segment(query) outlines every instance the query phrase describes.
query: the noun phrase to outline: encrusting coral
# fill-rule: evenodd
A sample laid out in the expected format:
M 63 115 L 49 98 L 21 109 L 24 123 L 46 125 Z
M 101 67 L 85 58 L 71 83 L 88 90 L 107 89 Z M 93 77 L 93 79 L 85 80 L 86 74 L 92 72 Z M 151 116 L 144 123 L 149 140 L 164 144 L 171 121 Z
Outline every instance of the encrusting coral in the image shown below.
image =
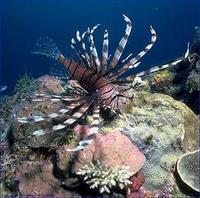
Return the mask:
M 81 176 L 87 185 L 88 184 L 90 187 L 90 189 L 95 189 L 99 190 L 100 193 L 111 193 L 111 189 L 116 188 L 124 189 L 126 186 L 132 183 L 129 179 L 133 174 L 130 171 L 128 166 L 120 166 L 110 167 L 102 165 L 98 160 L 96 163 L 91 162 L 80 169 L 77 173 L 77 174 Z
M 128 113 L 124 115 L 124 120 L 120 119 L 116 119 L 110 124 L 102 128 L 105 133 L 117 128 L 121 133 L 126 135 L 130 139 L 132 143 L 138 147 L 141 152 L 145 155 L 146 161 L 143 167 L 145 178 L 144 189 L 148 191 L 158 191 L 159 194 L 166 185 L 171 185 L 171 174 L 165 168 L 169 169 L 176 164 L 177 159 L 187 150 L 195 150 L 198 146 L 198 117 L 184 104 L 175 100 L 169 96 L 160 94 L 153 94 L 146 92 L 137 92 L 135 96 L 133 103 L 128 106 Z

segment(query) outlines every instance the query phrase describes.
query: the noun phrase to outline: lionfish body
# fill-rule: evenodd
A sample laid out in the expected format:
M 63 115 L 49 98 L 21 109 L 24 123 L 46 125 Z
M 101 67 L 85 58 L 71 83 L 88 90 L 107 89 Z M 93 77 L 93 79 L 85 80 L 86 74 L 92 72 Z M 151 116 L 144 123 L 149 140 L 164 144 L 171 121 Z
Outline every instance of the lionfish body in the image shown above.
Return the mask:
M 115 85 L 107 78 L 102 75 L 101 75 L 96 72 L 91 70 L 84 67 L 84 65 L 73 62 L 70 60 L 65 59 L 63 55 L 59 56 L 59 61 L 65 65 L 68 70 L 71 74 L 71 78 L 72 78 L 78 81 L 82 88 L 89 94 L 95 94 L 98 99 L 101 106 L 110 107 L 112 107 L 113 110 L 117 110 L 119 108 L 118 103 L 119 97 L 117 97 L 118 91 Z
M 127 16 L 123 15 L 126 23 L 126 27 L 124 35 L 120 41 L 118 46 L 112 58 L 111 57 L 108 52 L 108 45 L 109 43 L 107 30 L 105 29 L 102 50 L 102 59 L 99 58 L 97 50 L 95 46 L 93 34 L 99 24 L 88 30 L 81 35 L 78 30 L 76 34 L 76 39 L 73 38 L 71 42 L 71 47 L 75 49 L 82 63 L 75 62 L 64 57 L 63 55 L 52 40 L 48 38 L 39 40 L 39 41 L 36 45 L 37 49 L 32 54 L 41 54 L 51 58 L 65 65 L 70 74 L 70 79 L 73 79 L 73 85 L 76 89 L 76 91 L 70 95 L 66 96 L 57 96 L 53 95 L 51 96 L 43 94 L 38 94 L 37 97 L 43 97 L 51 101 L 62 101 L 67 103 L 66 108 L 65 109 L 61 109 L 56 113 L 52 113 L 45 116 L 35 116 L 18 118 L 19 122 L 25 123 L 42 121 L 46 119 L 51 119 L 59 116 L 63 116 L 76 108 L 76 111 L 67 119 L 61 124 L 55 126 L 51 129 L 41 129 L 33 132 L 33 136 L 40 136 L 52 132 L 63 129 L 70 125 L 74 124 L 77 120 L 87 113 L 90 107 L 93 107 L 93 121 L 88 135 L 84 140 L 80 141 L 78 146 L 73 149 L 69 149 L 69 151 L 77 151 L 84 148 L 84 147 L 92 142 L 92 139 L 98 131 L 100 108 L 108 108 L 114 110 L 120 110 L 121 106 L 123 102 L 122 98 L 127 97 L 125 93 L 128 89 L 121 86 L 121 81 L 117 80 L 126 72 L 130 69 L 137 67 L 140 63 L 139 61 L 152 47 L 156 40 L 156 34 L 153 28 L 150 25 L 151 39 L 151 43 L 142 51 L 134 57 L 132 57 L 132 53 L 120 62 L 120 60 L 132 29 L 132 24 L 130 20 Z M 87 34 L 89 42 L 87 44 L 83 41 Z M 143 76 L 145 72 L 141 72 L 134 77 Z M 154 71 L 158 70 L 161 68 L 155 67 L 151 69 Z M 121 67 L 116 67 L 120 63 Z M 35 101 L 39 101 L 36 98 Z

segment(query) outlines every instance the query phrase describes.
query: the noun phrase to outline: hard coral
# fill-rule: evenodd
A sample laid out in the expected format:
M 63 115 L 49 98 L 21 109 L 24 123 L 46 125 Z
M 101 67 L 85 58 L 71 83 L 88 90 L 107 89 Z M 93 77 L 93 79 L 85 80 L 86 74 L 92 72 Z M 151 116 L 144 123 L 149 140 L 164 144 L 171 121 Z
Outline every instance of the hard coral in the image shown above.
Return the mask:
M 198 91 L 199 89 L 199 74 L 194 70 L 192 70 L 189 75 L 186 82 L 186 87 L 190 94 L 191 93 L 195 91 Z
M 74 165 L 73 166 L 73 172 L 77 172 L 84 166 L 88 164 L 88 162 L 92 161 L 93 160 L 98 161 L 102 164 L 106 166 L 112 167 L 119 166 L 129 166 L 130 170 L 133 174 L 133 175 L 139 171 L 143 166 L 145 161 L 145 157 L 139 150 L 136 146 L 132 144 L 130 140 L 124 135 L 117 131 L 113 131 L 105 135 L 99 134 L 97 134 L 95 139 L 94 142 L 87 147 L 82 151 L 80 151 L 77 159 Z
M 17 92 L 15 93 L 19 92 L 21 93 L 25 91 L 27 87 L 28 87 L 33 83 L 33 79 L 29 74 L 25 73 L 17 82 L 14 88 L 14 92 Z
M 199 154 L 199 150 L 195 150 L 197 151 L 190 152 L 182 155 L 179 159 L 177 163 L 177 171 L 182 181 L 195 191 L 200 192 L 199 185 L 199 172 L 200 170 L 198 162 Z
M 125 188 L 128 184 L 131 184 L 131 181 L 129 179 L 132 175 L 134 173 L 130 172 L 129 167 L 125 166 L 119 166 L 111 167 L 105 166 L 98 161 L 95 163 L 91 162 L 80 169 L 77 173 L 77 174 L 81 176 L 87 185 L 88 184 L 90 187 L 90 189 L 96 189 L 101 193 L 111 193 L 111 190 L 115 187 L 120 188 L 121 190 Z
M 129 185 L 131 192 L 138 191 L 144 182 L 145 178 L 144 180 L 144 175 L 140 170 L 139 172 L 135 174 L 135 175 L 131 177 L 130 181 L 132 182 L 130 186 Z
M 125 120 L 117 119 L 111 124 L 103 129 L 109 132 L 115 128 L 120 128 L 121 133 L 127 135 L 134 145 L 136 145 L 145 156 L 146 160 L 145 164 L 143 168 L 145 176 L 144 188 L 149 191 L 159 191 L 171 182 L 171 174 L 166 169 L 161 167 L 162 166 L 169 168 L 176 163 L 177 159 L 184 153 L 183 149 L 190 150 L 195 150 L 198 146 L 198 117 L 184 104 L 175 100 L 168 96 L 160 94 L 153 94 L 145 92 L 137 92 L 133 101 L 134 105 L 129 105 L 130 113 L 124 116 Z

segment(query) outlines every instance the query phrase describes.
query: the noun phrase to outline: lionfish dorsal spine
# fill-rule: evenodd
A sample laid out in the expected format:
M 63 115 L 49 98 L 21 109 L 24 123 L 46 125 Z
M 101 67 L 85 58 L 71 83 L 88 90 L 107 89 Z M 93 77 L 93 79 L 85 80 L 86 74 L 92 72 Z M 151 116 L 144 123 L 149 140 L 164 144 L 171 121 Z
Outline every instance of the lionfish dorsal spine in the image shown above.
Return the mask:
M 153 46 L 156 41 L 157 35 L 156 37 L 156 33 L 152 26 L 150 26 L 151 38 L 151 43 L 146 46 L 145 49 L 138 53 L 135 57 L 131 59 L 124 65 L 114 74 L 110 77 L 113 79 L 116 79 L 114 78 L 118 77 L 127 71 L 131 68 L 135 67 L 135 64 L 150 50 Z
M 97 51 L 94 41 L 94 39 L 93 34 L 95 30 L 96 30 L 99 25 L 98 23 L 96 26 L 94 26 L 91 30 L 88 28 L 89 39 L 90 45 L 90 51 L 92 58 L 94 62 L 95 69 L 93 69 L 97 72 L 99 72 L 101 68 L 99 67 L 101 67 L 100 62 Z
M 132 23 L 130 19 L 125 15 L 123 15 L 124 19 L 125 20 L 127 24 L 126 25 L 125 33 L 121 40 L 120 41 L 118 46 L 114 54 L 113 58 L 111 62 L 111 66 L 114 67 L 117 65 L 120 58 L 124 50 L 126 45 L 131 32 L 132 27 Z
M 106 30 L 105 29 L 103 39 L 102 54 L 102 62 L 103 72 L 104 74 L 107 70 L 108 57 L 108 53 L 109 39 L 108 31 Z

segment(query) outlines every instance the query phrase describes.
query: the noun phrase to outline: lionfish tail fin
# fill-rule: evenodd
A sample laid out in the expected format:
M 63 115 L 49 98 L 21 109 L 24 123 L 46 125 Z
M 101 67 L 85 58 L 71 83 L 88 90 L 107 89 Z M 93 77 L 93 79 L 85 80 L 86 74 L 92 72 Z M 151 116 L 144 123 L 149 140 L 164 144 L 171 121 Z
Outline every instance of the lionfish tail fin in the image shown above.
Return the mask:
M 34 47 L 33 52 L 32 50 L 31 54 L 37 54 L 46 56 L 55 60 L 58 60 L 61 54 L 61 53 L 54 41 L 50 38 L 48 37 L 44 37 L 46 38 L 39 38 L 35 44 Z

